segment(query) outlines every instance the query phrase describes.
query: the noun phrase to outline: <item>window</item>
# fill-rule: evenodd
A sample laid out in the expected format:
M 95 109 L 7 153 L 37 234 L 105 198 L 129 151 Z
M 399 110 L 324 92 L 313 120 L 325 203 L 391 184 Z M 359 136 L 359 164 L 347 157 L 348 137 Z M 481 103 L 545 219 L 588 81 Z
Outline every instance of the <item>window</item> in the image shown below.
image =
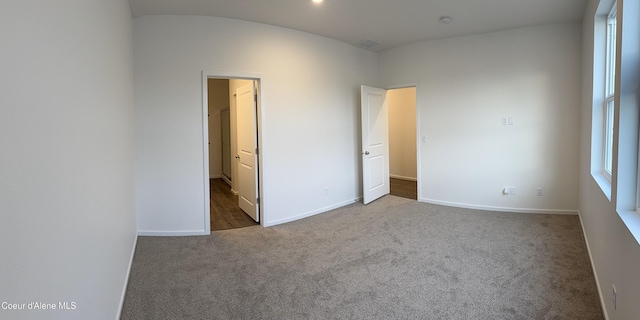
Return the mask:
M 613 146 L 614 124 L 614 118 L 615 76 L 616 54 L 616 25 L 617 21 L 616 14 L 617 9 L 615 2 L 609 13 L 607 19 L 606 33 L 605 74 L 605 98 L 603 107 L 604 123 L 603 164 L 603 174 L 611 181 L 613 162 Z

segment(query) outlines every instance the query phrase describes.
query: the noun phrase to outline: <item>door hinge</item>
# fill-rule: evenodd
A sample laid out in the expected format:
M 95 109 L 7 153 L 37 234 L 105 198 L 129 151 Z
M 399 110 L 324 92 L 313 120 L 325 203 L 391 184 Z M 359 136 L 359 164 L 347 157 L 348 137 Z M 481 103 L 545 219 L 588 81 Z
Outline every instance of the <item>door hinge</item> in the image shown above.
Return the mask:
M 257 102 L 258 98 L 257 92 L 255 95 L 254 93 L 254 101 Z
M 259 153 L 259 148 L 256 148 L 255 150 L 255 154 L 258 155 Z
M 260 198 L 258 198 L 260 197 L 256 198 L 256 204 L 259 205 L 260 203 Z

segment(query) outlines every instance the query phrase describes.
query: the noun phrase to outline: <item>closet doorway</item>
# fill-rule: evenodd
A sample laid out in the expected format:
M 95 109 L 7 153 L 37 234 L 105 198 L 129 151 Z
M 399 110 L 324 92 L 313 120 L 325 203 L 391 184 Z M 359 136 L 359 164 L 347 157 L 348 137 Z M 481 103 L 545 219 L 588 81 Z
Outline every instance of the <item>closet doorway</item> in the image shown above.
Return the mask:
M 389 110 L 389 164 L 390 186 L 390 194 L 406 198 L 417 200 L 417 140 L 416 123 L 417 105 L 416 86 L 408 87 L 387 90 L 387 98 Z

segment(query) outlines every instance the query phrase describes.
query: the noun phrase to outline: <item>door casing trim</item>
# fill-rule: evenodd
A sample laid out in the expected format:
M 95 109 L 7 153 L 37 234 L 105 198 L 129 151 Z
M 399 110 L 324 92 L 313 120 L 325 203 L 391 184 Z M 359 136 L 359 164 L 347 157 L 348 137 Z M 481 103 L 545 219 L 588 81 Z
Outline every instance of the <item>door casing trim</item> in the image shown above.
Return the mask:
M 263 155 L 262 131 L 265 95 L 264 93 L 265 81 L 264 75 L 238 72 L 223 72 L 211 70 L 201 70 L 202 116 L 203 167 L 204 217 L 203 221 L 206 234 L 211 234 L 210 221 L 210 199 L 209 195 L 210 191 L 209 182 L 209 155 L 208 132 L 208 79 L 238 79 L 255 81 L 257 90 L 258 100 L 256 108 L 257 130 L 257 146 L 260 151 L 257 156 L 258 164 L 257 177 L 258 175 L 258 184 L 257 197 L 260 198 L 260 202 L 257 206 L 257 213 L 259 217 L 260 225 L 265 226 L 266 215 L 264 209 L 266 200 L 263 196 Z

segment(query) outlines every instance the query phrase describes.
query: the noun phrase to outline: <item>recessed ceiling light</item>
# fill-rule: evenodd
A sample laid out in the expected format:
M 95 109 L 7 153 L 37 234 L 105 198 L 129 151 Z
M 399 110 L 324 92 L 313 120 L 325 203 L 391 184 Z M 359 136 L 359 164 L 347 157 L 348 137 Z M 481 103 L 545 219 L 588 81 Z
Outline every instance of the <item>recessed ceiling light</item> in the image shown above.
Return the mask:
M 318 4 L 322 3 L 324 1 L 322 0 L 312 0 L 313 3 Z
M 448 24 L 452 22 L 452 18 L 449 16 L 441 16 L 439 20 L 443 23 Z

